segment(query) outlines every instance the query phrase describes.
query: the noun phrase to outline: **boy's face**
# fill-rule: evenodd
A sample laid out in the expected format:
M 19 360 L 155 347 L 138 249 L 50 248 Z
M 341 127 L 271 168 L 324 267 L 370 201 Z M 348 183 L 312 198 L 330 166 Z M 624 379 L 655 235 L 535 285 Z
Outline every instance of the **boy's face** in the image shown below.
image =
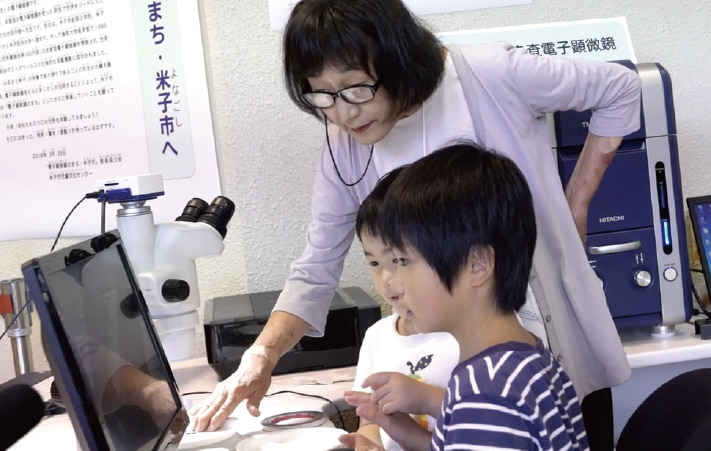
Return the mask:
M 362 233 L 361 240 L 365 256 L 370 267 L 375 288 L 380 295 L 391 305 L 393 312 L 404 318 L 409 313 L 403 307 L 400 301 L 401 298 L 400 293 L 394 290 L 391 280 L 397 268 L 394 254 L 391 248 L 387 247 L 379 238 L 374 238 L 368 233 Z
M 407 313 L 407 319 L 411 319 L 417 330 L 422 333 L 435 332 L 449 332 L 447 316 L 449 310 L 448 306 L 452 301 L 457 292 L 458 282 L 453 286 L 452 293 L 448 291 L 436 272 L 417 251 L 411 248 L 394 251 L 397 264 L 397 271 L 390 284 L 401 293 L 401 301 L 402 307 Z

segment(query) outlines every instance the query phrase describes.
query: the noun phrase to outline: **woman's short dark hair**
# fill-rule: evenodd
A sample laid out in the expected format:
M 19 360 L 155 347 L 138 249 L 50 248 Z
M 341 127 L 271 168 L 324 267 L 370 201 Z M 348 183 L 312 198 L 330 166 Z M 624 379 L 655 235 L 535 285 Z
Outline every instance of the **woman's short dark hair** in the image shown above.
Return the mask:
M 312 90 L 306 78 L 318 76 L 327 65 L 355 70 L 362 70 L 382 84 L 392 98 L 395 108 L 392 115 L 398 115 L 424 102 L 438 87 L 444 71 L 444 55 L 441 43 L 406 7 L 401 0 L 301 0 L 293 9 L 285 29 L 283 43 L 285 79 L 289 95 L 299 108 L 321 119 L 320 111 L 304 101 L 301 95 Z

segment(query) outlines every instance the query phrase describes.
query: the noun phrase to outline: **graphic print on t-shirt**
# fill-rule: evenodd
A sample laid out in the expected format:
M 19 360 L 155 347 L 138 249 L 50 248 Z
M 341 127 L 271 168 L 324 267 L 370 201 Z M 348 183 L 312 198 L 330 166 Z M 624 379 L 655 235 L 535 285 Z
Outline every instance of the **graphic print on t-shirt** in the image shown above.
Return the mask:
M 421 382 L 424 382 L 421 376 L 417 372 L 422 370 L 428 367 L 432 363 L 433 353 L 428 355 L 420 358 L 417 364 L 413 365 L 412 362 L 408 361 L 405 363 L 408 365 L 410 373 L 409 377 Z M 416 415 L 412 415 L 421 427 L 428 429 L 428 420 L 427 415 L 423 414 L 418 414 Z

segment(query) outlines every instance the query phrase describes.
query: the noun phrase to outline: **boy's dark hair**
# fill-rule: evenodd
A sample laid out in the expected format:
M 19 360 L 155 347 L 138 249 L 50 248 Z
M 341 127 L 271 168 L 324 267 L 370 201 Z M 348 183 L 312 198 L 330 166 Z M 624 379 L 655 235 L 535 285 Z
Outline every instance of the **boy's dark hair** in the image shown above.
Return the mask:
M 489 246 L 494 250 L 494 271 L 496 303 L 498 311 L 506 313 L 518 310 L 524 303 L 536 240 L 536 225 L 532 197 L 525 178 L 514 162 L 508 158 L 470 143 L 459 143 L 444 148 L 420 159 L 402 171 L 387 192 L 379 219 L 379 229 L 383 240 L 398 250 L 415 249 L 438 275 L 443 284 L 450 292 L 465 265 L 471 251 Z
M 298 107 L 318 118 L 322 117 L 321 112 L 304 101 L 301 95 L 311 90 L 307 77 L 317 76 L 328 65 L 356 70 L 362 70 L 381 83 L 381 87 L 386 89 L 395 104 L 395 110 L 391 113 L 395 116 L 424 102 L 437 88 L 444 72 L 444 57 L 442 45 L 434 35 L 412 15 L 401 0 L 301 0 L 293 9 L 285 29 L 283 43 L 285 80 L 289 95 Z
M 356 233 L 361 242 L 363 234 L 367 234 L 374 238 L 378 238 L 382 235 L 379 229 L 378 220 L 387 191 L 393 182 L 405 166 L 402 166 L 394 169 L 380 179 L 374 188 L 363 201 L 359 208 L 356 218 Z

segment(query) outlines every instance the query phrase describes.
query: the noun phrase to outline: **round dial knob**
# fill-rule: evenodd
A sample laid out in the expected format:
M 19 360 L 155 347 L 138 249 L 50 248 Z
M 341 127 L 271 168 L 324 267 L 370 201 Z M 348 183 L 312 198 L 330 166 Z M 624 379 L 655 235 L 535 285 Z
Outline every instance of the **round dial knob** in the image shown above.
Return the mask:
M 644 270 L 640 270 L 635 272 L 633 278 L 636 285 L 640 287 L 647 287 L 651 284 L 652 280 L 652 276 L 648 271 Z
M 190 286 L 186 281 L 177 279 L 166 279 L 161 288 L 161 293 L 164 299 L 168 302 L 178 302 L 186 300 L 190 294 Z
M 672 267 L 669 267 L 664 270 L 663 274 L 664 278 L 668 281 L 674 281 L 677 277 L 678 273 L 676 269 Z

